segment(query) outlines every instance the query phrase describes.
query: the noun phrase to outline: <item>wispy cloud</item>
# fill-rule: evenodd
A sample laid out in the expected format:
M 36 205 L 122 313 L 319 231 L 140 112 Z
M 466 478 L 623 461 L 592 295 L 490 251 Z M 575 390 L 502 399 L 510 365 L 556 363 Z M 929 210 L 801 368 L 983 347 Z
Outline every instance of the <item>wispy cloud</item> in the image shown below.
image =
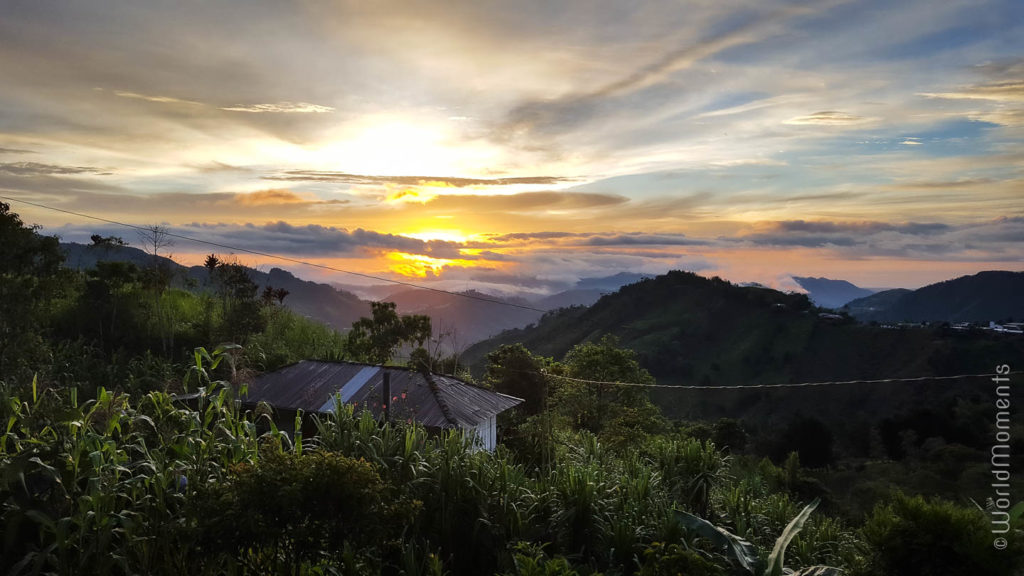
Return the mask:
M 0 174 L 25 177 L 42 176 L 85 175 L 112 175 L 110 171 L 92 167 L 80 166 L 67 166 L 33 162 L 17 162 L 13 163 L 0 163 Z
M 126 91 L 114 91 L 114 95 L 124 98 L 135 99 L 164 104 L 182 104 L 196 106 L 203 106 L 203 103 L 195 101 L 166 96 L 153 95 L 149 95 Z
M 320 182 L 371 185 L 380 185 L 393 184 L 411 186 L 419 185 L 448 186 L 459 188 L 478 186 L 540 185 L 561 183 L 571 180 L 567 178 L 548 176 L 535 176 L 500 178 L 475 178 L 444 176 L 409 176 L 369 175 L 330 171 L 300 170 L 289 170 L 277 175 L 262 177 L 267 180 Z
M 786 124 L 797 125 L 845 126 L 849 126 L 863 124 L 871 121 L 871 119 L 840 111 L 820 111 L 812 114 L 791 118 L 785 122 Z
M 273 103 L 242 105 L 223 107 L 221 109 L 226 111 L 250 113 L 274 113 L 297 114 L 320 114 L 334 112 L 335 108 L 327 106 L 303 102 L 294 102 L 282 101 L 284 102 Z
M 949 99 L 986 100 L 998 102 L 1024 102 L 1024 80 L 1011 80 L 1001 82 L 987 83 L 964 87 L 955 91 L 932 93 L 920 93 L 920 95 L 929 98 Z

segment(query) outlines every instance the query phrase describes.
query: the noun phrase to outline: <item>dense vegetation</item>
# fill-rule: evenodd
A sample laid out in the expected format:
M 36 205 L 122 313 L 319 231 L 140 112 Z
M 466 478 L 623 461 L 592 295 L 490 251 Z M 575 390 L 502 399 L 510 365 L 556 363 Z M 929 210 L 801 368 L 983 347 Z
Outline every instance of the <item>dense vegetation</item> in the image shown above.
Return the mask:
M 778 576 L 786 569 L 805 574 L 1012 574 L 1024 557 L 1023 505 L 1013 509 L 1007 550 L 994 551 L 987 513 L 965 501 L 952 502 L 886 492 L 874 494 L 865 510 L 855 510 L 822 483 L 832 461 L 824 432 L 812 418 L 771 434 L 774 453 L 768 454 L 743 422 L 725 419 L 706 424 L 667 419 L 643 389 L 587 381 L 654 383 L 641 355 L 614 338 L 593 338 L 568 347 L 559 362 L 514 344 L 490 351 L 479 383 L 526 399 L 503 423 L 503 443 L 495 453 L 477 450 L 473 440 L 453 431 L 433 434 L 414 424 L 379 423 L 345 405 L 326 415 L 299 415 L 300 423 L 277 423 L 269 406 L 243 412 L 236 401 L 250 374 L 305 357 L 387 360 L 401 347 L 416 347 L 431 333 L 424 318 L 398 316 L 393 306 L 378 305 L 345 336 L 292 314 L 280 305 L 288 294 L 272 288 L 261 292 L 239 266 L 210 256 L 208 284 L 177 290 L 161 267 L 101 262 L 83 273 L 61 268 L 55 240 L 40 236 L 0 204 L 0 289 L 8 296 L 0 323 L 0 541 L 0 571 L 16 574 L 495 574 L 521 576 L 586 574 L 695 575 L 752 574 Z M 418 347 L 412 355 L 421 364 L 447 370 L 458 368 Z M 177 403 L 171 394 L 185 389 L 198 392 L 197 407 Z M 976 416 L 963 415 L 961 421 L 989 431 Z M 902 424 L 924 428 L 928 416 Z M 96 238 L 97 251 L 116 238 Z M 239 343 L 207 351 L 212 342 Z M 897 445 L 913 452 L 913 439 Z

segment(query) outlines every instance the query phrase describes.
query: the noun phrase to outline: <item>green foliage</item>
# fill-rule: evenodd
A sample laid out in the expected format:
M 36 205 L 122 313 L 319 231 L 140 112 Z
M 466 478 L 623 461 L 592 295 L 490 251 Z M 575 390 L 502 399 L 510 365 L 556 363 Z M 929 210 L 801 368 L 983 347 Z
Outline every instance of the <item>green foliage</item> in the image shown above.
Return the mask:
M 689 576 L 725 576 L 726 570 L 710 561 L 695 551 L 678 544 L 671 544 L 667 545 L 661 542 L 654 542 L 644 551 L 643 562 L 637 576 L 676 576 L 682 574 Z
M 864 540 L 871 545 L 871 561 L 875 570 L 888 574 L 919 574 L 923 576 L 938 576 L 968 574 L 983 576 L 1010 575 L 1024 563 L 1024 537 L 1019 530 L 1003 534 L 1009 544 L 1005 550 L 996 550 L 993 546 L 994 535 L 990 524 L 984 513 L 976 509 L 964 508 L 945 501 L 928 501 L 919 496 L 913 497 L 897 494 L 890 503 L 878 505 L 863 527 Z
M 559 380 L 551 402 L 552 410 L 571 420 L 575 429 L 586 430 L 605 437 L 614 445 L 626 445 L 648 434 L 662 432 L 667 426 L 659 411 L 650 401 L 644 388 L 615 384 L 621 382 L 653 384 L 655 379 L 640 366 L 633 351 L 619 347 L 615 338 L 605 337 L 600 342 L 581 344 L 573 348 L 564 359 L 565 375 L 576 380 L 566 379 Z
M 767 568 L 763 576 L 782 576 L 784 565 L 784 557 L 786 549 L 795 536 L 800 532 L 810 515 L 819 504 L 821 500 L 815 499 L 802 510 L 786 527 L 775 543 L 771 553 L 767 559 Z
M 430 337 L 429 318 L 397 316 L 393 305 L 379 304 L 346 337 L 283 309 L 284 292 L 267 289 L 263 299 L 242 266 L 207 258 L 210 281 L 199 294 L 173 288 L 165 270 L 102 262 L 86 273 L 61 272 L 56 240 L 41 237 L 0 204 L 0 313 L 0 381 L 0 436 L 0 571 L 16 574 L 452 574 L 726 574 L 754 559 L 772 575 L 783 570 L 783 554 L 800 575 L 833 576 L 837 565 L 853 573 L 1007 574 L 1022 551 L 1017 523 L 1005 554 L 993 553 L 984 515 L 976 511 L 904 497 L 877 509 L 859 533 L 838 517 L 811 514 L 795 502 L 824 492 L 817 479 L 838 467 L 809 471 L 800 466 L 829 464 L 831 420 L 815 411 L 820 425 L 767 431 L 749 418 L 691 425 L 672 434 L 643 389 L 613 383 L 654 381 L 640 362 L 690 378 L 755 373 L 774 380 L 785 349 L 838 333 L 792 312 L 803 308 L 801 299 L 677 273 L 650 284 L 673 304 L 652 317 L 643 287 L 630 287 L 611 304 L 549 315 L 541 323 L 555 346 L 568 353 L 561 364 L 534 355 L 520 345 L 494 351 L 484 384 L 527 399 L 528 417 L 514 421 L 496 453 L 485 452 L 457 431 L 375 421 L 371 413 L 338 404 L 335 412 L 275 420 L 268 406 L 244 413 L 235 399 L 251 369 L 272 369 L 302 358 L 354 357 L 380 363 Z M 844 470 L 848 477 L 869 470 L 880 479 L 861 500 L 884 493 L 893 478 L 966 475 L 958 465 L 973 450 L 963 445 L 989 437 L 975 404 L 955 403 L 942 412 L 902 415 L 863 448 L 865 455 L 897 440 L 907 459 L 931 468 L 917 472 L 883 461 Z M 748 333 L 730 344 L 730 358 L 706 359 L 697 334 L 710 334 L 682 293 L 707 296 L 724 291 L 723 300 L 707 299 L 726 324 L 743 320 Z M 748 425 L 754 449 L 789 433 L 779 459 L 798 448 L 780 467 L 744 454 Z M 601 335 L 609 320 L 617 321 L 634 352 Z M 165 393 L 179 389 L 183 382 L 198 393 L 190 410 Z M 118 239 L 97 237 L 91 250 L 115 250 Z M 772 310 L 770 320 L 752 309 L 782 303 L 787 311 Z M 443 365 L 427 353 L 415 353 L 430 368 Z M 548 324 L 567 318 L 573 322 L 560 333 Z M 243 347 L 205 348 L 222 341 L 238 341 Z M 950 414 L 955 426 L 934 425 Z
M 357 360 L 377 364 L 384 364 L 391 360 L 398 348 L 403 344 L 414 344 L 421 347 L 431 336 L 431 325 L 429 316 L 417 315 L 399 316 L 395 310 L 395 304 L 391 302 L 372 302 L 372 318 L 362 318 L 353 324 L 346 343 L 345 349 L 348 356 Z
M 547 405 L 549 390 L 548 380 L 542 371 L 551 361 L 532 355 L 522 344 L 512 344 L 502 346 L 487 355 L 488 364 L 483 381 L 499 392 L 524 399 L 526 401 L 516 409 L 518 413 L 528 416 L 537 414 L 544 410 Z
M 245 358 L 249 366 L 260 371 L 272 371 L 289 364 L 305 359 L 338 360 L 345 341 L 341 334 L 326 325 L 300 316 L 284 308 L 276 306 L 262 309 L 265 320 L 265 327 L 262 332 L 252 335 L 248 340 L 245 347 Z
M 812 512 L 819 505 L 819 500 L 814 500 L 800 511 L 787 525 L 775 542 L 771 552 L 766 559 L 760 556 L 754 544 L 702 518 L 680 511 L 676 511 L 677 518 L 687 529 L 710 543 L 714 549 L 728 551 L 727 557 L 748 573 L 757 576 L 781 576 L 786 573 L 784 565 L 784 556 L 786 549 L 801 530 Z M 819 572 L 826 572 L 835 568 L 820 567 Z
M 24 368 L 45 357 L 42 338 L 47 307 L 63 288 L 62 278 L 66 273 L 60 268 L 63 258 L 57 238 L 39 235 L 36 226 L 26 226 L 16 214 L 11 212 L 8 204 L 0 202 L 0 379 L 16 373 L 23 378 L 31 375 Z
M 731 533 L 726 530 L 711 523 L 704 519 L 682 511 L 676 511 L 677 518 L 682 525 L 696 536 L 708 541 L 712 548 L 717 551 L 727 550 L 727 557 L 748 573 L 757 574 L 763 567 L 763 563 L 758 554 L 756 547 L 750 542 Z
M 648 442 L 643 448 L 656 464 L 669 493 L 674 500 L 703 517 L 710 517 L 712 512 L 711 493 L 728 479 L 728 457 L 717 450 L 713 443 L 690 438 L 676 439 L 657 437 Z
M 240 464 L 232 468 L 223 482 L 206 485 L 194 503 L 200 509 L 198 528 L 200 553 L 208 555 L 228 554 L 254 573 L 297 572 L 299 567 L 321 563 L 340 564 L 347 550 L 358 550 L 357 556 L 366 556 L 381 541 L 391 541 L 415 509 L 390 498 L 386 486 L 369 463 L 329 452 L 283 453 L 273 451 L 256 462 Z M 380 564 L 380 558 L 359 558 L 363 564 Z
M 515 570 L 507 573 L 506 576 L 579 576 L 579 574 L 564 557 L 558 556 L 550 559 L 544 552 L 542 547 L 526 542 L 518 542 L 514 548 L 513 553 Z M 591 576 L 600 576 L 598 573 Z

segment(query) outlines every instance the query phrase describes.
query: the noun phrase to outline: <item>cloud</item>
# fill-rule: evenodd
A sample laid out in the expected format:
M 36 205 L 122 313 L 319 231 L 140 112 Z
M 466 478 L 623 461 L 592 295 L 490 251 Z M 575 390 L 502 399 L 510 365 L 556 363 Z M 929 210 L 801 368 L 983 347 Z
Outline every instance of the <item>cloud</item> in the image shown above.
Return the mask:
M 624 246 L 647 245 L 682 246 L 706 244 L 706 241 L 693 239 L 688 238 L 681 234 L 667 235 L 654 235 L 638 233 L 632 234 L 622 234 L 611 236 L 594 236 L 586 240 L 583 244 L 589 246 Z
M 212 174 L 215 173 L 248 173 L 253 171 L 252 169 L 242 166 L 238 166 L 216 161 L 192 165 L 191 167 L 200 172 Z
M 1012 80 L 1000 82 L 986 83 L 963 87 L 955 91 L 934 93 L 918 93 L 921 97 L 957 100 L 963 99 L 970 100 L 985 100 L 1008 103 L 1019 103 L 1024 102 L 1024 80 Z
M 623 196 L 607 194 L 574 192 L 526 192 L 514 194 L 488 195 L 440 195 L 428 202 L 426 206 L 439 211 L 489 212 L 520 212 L 538 210 L 577 210 L 618 206 L 626 203 L 630 200 Z
M 757 223 L 752 230 L 744 231 L 735 236 L 718 238 L 721 243 L 736 243 L 788 248 L 825 248 L 846 259 L 883 258 L 964 261 L 1019 261 L 1019 247 L 1024 240 L 1024 217 L 1004 217 L 996 219 L 955 225 L 942 223 L 888 223 L 884 222 L 782 221 Z
M 281 220 L 263 224 L 194 223 L 172 228 L 175 232 L 224 245 L 237 246 L 256 251 L 293 256 L 322 257 L 342 256 L 349 257 L 378 257 L 381 252 L 396 251 L 439 258 L 468 258 L 461 254 L 462 245 L 454 242 L 435 240 L 426 241 L 404 236 L 359 228 L 352 230 L 330 226 L 314 225 L 293 225 Z
M 920 92 L 916 95 L 931 99 L 953 101 L 961 101 L 970 105 L 984 108 L 964 111 L 964 115 L 973 120 L 1005 126 L 1024 126 L 1024 59 L 1013 59 L 976 66 L 975 69 L 989 80 L 970 84 L 964 84 L 951 89 L 932 92 Z
M 499 242 L 504 242 L 528 240 L 548 240 L 580 236 L 585 234 L 565 232 L 546 231 L 546 232 L 513 233 L 497 235 L 488 235 L 488 241 Z
M 392 184 L 410 186 L 417 185 L 448 186 L 458 188 L 477 186 L 540 185 L 561 183 L 570 180 L 561 177 L 539 176 L 500 178 L 475 178 L 440 176 L 406 176 L 368 175 L 329 171 L 289 170 L 278 175 L 262 177 L 268 180 L 321 182 L 366 185 L 383 185 Z
M 110 175 L 111 172 L 92 167 L 78 166 L 66 166 L 33 162 L 18 162 L 14 163 L 0 163 L 0 174 L 23 177 L 43 176 L 84 175 Z
M 941 232 L 949 229 L 948 225 L 940 223 L 915 223 L 895 224 L 884 222 L 839 222 L 792 220 L 776 222 L 773 226 L 781 231 L 790 232 L 825 232 L 832 233 L 865 232 L 894 231 L 909 234 L 927 234 Z
M 137 99 L 151 102 L 169 104 L 183 104 L 197 106 L 203 106 L 204 104 L 200 102 L 172 97 L 164 96 L 155 96 L 126 91 L 114 91 L 115 96 L 132 99 Z
M 795 125 L 847 126 L 862 124 L 872 121 L 872 119 L 863 117 L 840 111 L 821 111 L 808 115 L 795 117 L 785 121 L 786 124 Z
M 998 181 L 992 178 L 962 178 L 964 179 L 944 180 L 930 180 L 898 182 L 888 186 L 891 188 L 911 190 L 938 190 L 975 188 L 981 186 L 988 186 Z
M 316 203 L 316 200 L 300 196 L 288 190 L 273 189 L 259 191 L 235 194 L 232 198 L 240 204 L 246 206 L 259 206 L 270 205 L 293 204 Z
M 663 84 L 677 73 L 730 49 L 759 42 L 778 32 L 777 25 L 781 22 L 796 16 L 809 14 L 815 10 L 804 6 L 785 6 L 767 14 L 747 13 L 742 15 L 746 22 L 696 40 L 691 37 L 677 38 L 666 42 L 665 50 L 658 58 L 592 90 L 572 92 L 561 97 L 527 101 L 516 106 L 508 113 L 506 122 L 499 132 L 505 135 L 522 135 L 534 130 L 557 132 L 600 117 L 599 112 L 606 103 Z
M 23 149 L 5 148 L 0 147 L 0 154 L 36 154 L 37 152 L 30 150 Z
M 239 105 L 219 108 L 222 110 L 235 112 L 254 113 L 282 113 L 291 114 L 295 113 L 304 114 L 312 113 L 319 114 L 334 112 L 336 108 L 303 102 L 295 102 L 283 101 L 276 103 L 257 104 L 247 105 Z
M 563 290 L 572 286 L 573 282 L 560 279 L 544 278 L 535 275 L 517 274 L 511 274 L 494 270 L 476 271 L 469 276 L 470 280 L 487 283 L 550 291 Z

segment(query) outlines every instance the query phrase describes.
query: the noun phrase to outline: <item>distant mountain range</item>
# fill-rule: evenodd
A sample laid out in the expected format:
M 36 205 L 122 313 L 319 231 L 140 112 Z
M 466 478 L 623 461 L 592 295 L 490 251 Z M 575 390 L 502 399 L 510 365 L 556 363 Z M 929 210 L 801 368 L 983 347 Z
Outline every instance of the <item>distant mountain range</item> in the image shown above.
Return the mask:
M 816 305 L 827 308 L 838 308 L 853 300 L 870 296 L 874 291 L 859 287 L 847 281 L 824 278 L 792 276 L 792 278 L 807 292 L 809 297 Z
M 507 329 L 523 327 L 538 320 L 544 310 L 573 306 L 587 306 L 623 285 L 644 278 L 638 274 L 622 273 L 603 278 L 585 278 L 571 289 L 550 296 L 529 300 L 522 298 L 505 298 L 472 291 L 465 292 L 469 297 L 391 284 L 371 286 L 330 285 L 303 280 L 280 268 L 272 268 L 268 273 L 248 267 L 249 276 L 261 289 L 268 285 L 289 291 L 283 305 L 299 314 L 322 322 L 338 330 L 347 330 L 358 318 L 370 315 L 370 300 L 393 301 L 399 314 L 422 314 L 431 316 L 436 334 L 445 333 L 442 345 L 451 350 L 457 350 Z M 75 243 L 62 243 L 67 266 L 79 269 L 93 268 L 98 261 L 126 261 L 144 267 L 153 263 L 153 256 L 137 248 L 125 246 L 99 247 Z M 160 257 L 160 261 L 175 272 L 177 287 L 190 288 L 186 279 L 193 279 L 192 286 L 206 286 L 209 272 L 202 266 L 185 267 L 168 258 Z M 496 300 L 539 309 L 535 310 L 498 305 L 483 300 Z M 356 289 L 365 297 L 359 298 Z
M 247 268 L 250 279 L 261 288 L 268 286 L 286 289 L 289 293 L 284 302 L 285 306 L 299 314 L 322 322 L 337 329 L 346 329 L 361 317 L 370 315 L 370 304 L 351 293 L 323 284 L 303 280 L 280 268 L 273 268 L 268 272 Z M 75 243 L 61 243 L 67 266 L 79 269 L 93 268 L 98 261 L 120 261 L 131 262 L 141 267 L 149 266 L 155 261 L 153 256 L 139 249 L 131 247 L 97 247 Z M 208 270 L 202 266 L 185 267 L 168 258 L 158 256 L 158 261 L 167 266 L 174 272 L 176 287 L 189 288 L 189 278 L 196 287 L 208 285 Z
M 575 345 L 613 334 L 623 346 L 635 350 L 644 366 L 663 384 L 748 384 L 843 379 L 881 378 L 957 373 L 963 370 L 987 370 L 1001 355 L 1024 363 L 1024 338 L 1008 343 L 995 337 L 964 338 L 938 330 L 893 330 L 859 324 L 830 315 L 822 315 L 803 294 L 788 294 L 761 287 L 744 287 L 683 272 L 673 272 L 634 284 L 602 298 L 590 308 L 561 310 L 545 316 L 535 326 L 507 332 L 469 348 L 462 358 L 479 370 L 488 352 L 503 344 L 519 342 L 536 353 L 558 359 Z
M 888 290 L 849 302 L 846 307 L 850 314 L 862 321 L 897 322 L 984 322 L 1011 319 L 1024 321 L 1024 272 L 996 271 L 986 271 L 970 276 L 965 276 L 926 286 L 916 290 Z

